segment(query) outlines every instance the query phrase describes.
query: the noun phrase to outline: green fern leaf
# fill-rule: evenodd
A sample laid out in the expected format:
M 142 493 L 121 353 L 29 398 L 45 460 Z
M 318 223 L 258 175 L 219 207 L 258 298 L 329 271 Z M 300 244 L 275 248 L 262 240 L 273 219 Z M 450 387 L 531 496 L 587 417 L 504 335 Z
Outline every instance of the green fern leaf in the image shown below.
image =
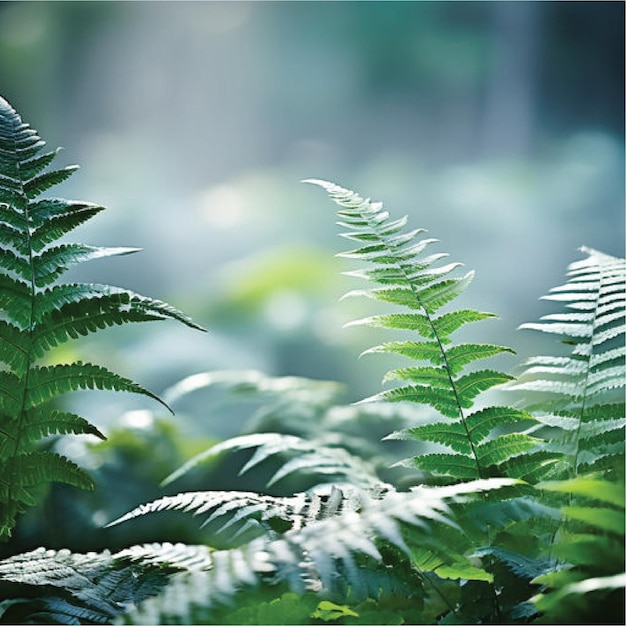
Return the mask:
M 7 371 L 0 371 L 0 408 L 3 418 L 13 419 L 17 418 L 22 408 L 23 398 L 20 394 L 20 378 L 14 374 Z M 11 428 L 7 423 L 7 428 Z
M 42 404 L 50 399 L 68 392 L 81 389 L 94 389 L 129 392 L 145 395 L 159 402 L 167 408 L 164 402 L 158 397 L 131 380 L 115 374 L 103 367 L 87 363 L 78 362 L 71 364 L 63 364 L 46 367 L 32 367 L 30 371 L 24 407 L 29 409 Z
M 475 361 L 484 359 L 504 353 L 514 353 L 514 350 L 501 346 L 489 344 L 471 344 L 467 343 L 451 346 L 446 352 L 446 359 L 451 372 L 456 375 L 461 372 L 466 365 Z
M 417 456 L 396 463 L 402 466 L 423 470 L 441 476 L 451 476 L 457 479 L 466 480 L 471 480 L 475 479 L 477 472 L 476 465 L 476 461 L 472 456 L 455 453 L 445 452 L 447 453 L 439 453 L 425 454 Z
M 373 353 L 393 353 L 401 355 L 413 360 L 425 360 L 430 362 L 435 365 L 441 365 L 443 360 L 441 354 L 441 349 L 439 344 L 434 341 L 397 341 L 390 342 L 373 347 L 363 352 L 362 355 Z
M 17 514 L 23 512 L 26 507 L 35 506 L 41 486 L 53 481 L 60 482 L 91 491 L 94 487 L 93 482 L 87 473 L 69 460 L 55 453 L 41 452 L 18 452 L 5 461 L 0 461 L 0 502 L 2 502 L 0 526 L 0 533 L 8 537 L 15 523 Z
M 97 247 L 78 244 L 63 244 L 47 248 L 39 255 L 32 260 L 35 271 L 35 283 L 37 287 L 44 287 L 51 284 L 72 265 L 90 260 L 112 256 L 127 255 L 141 250 L 137 248 L 117 248 Z M 23 274 L 26 278 L 29 274 Z
M 8 322 L 0 320 L 0 361 L 8 366 L 10 370 L 19 376 L 23 375 L 28 367 L 29 359 L 29 350 L 28 335 L 19 328 Z
M 32 199 L 38 196 L 50 188 L 67 180 L 78 168 L 78 166 L 69 166 L 60 170 L 49 171 L 29 179 L 23 182 L 23 190 L 27 198 Z
M 29 312 L 32 298 L 28 284 L 18 279 L 13 278 L 5 274 L 0 274 L 0 309 L 8 321 L 15 322 L 20 328 L 26 326 L 29 320 Z
M 470 364 L 513 350 L 499 345 L 453 342 L 452 334 L 466 324 L 491 318 L 492 314 L 466 309 L 441 311 L 465 290 L 475 274 L 471 271 L 459 276 L 452 275 L 461 264 L 453 262 L 438 264 L 447 255 L 440 253 L 425 255 L 426 251 L 437 240 L 423 237 L 424 229 L 407 230 L 408 218 L 392 219 L 381 203 L 373 202 L 335 184 L 318 180 L 307 180 L 326 190 L 337 205 L 345 238 L 368 244 L 339 255 L 375 265 L 373 269 L 359 270 L 348 274 L 384 286 L 350 292 L 346 295 L 362 295 L 410 309 L 409 313 L 394 313 L 364 318 L 353 323 L 398 330 L 415 331 L 424 341 L 406 340 L 388 342 L 366 350 L 363 354 L 390 353 L 427 364 L 394 369 L 385 376 L 384 382 L 399 380 L 410 382 L 372 396 L 364 401 L 380 400 L 424 404 L 433 407 L 445 420 L 407 430 L 404 434 L 394 433 L 391 438 L 420 439 L 442 445 L 444 450 L 409 459 L 404 464 L 460 480 L 477 479 L 488 475 L 487 468 L 493 464 L 504 468 L 507 460 L 535 447 L 537 440 L 524 433 L 517 433 L 514 437 L 497 432 L 498 426 L 513 423 L 520 415 L 514 410 L 491 411 L 477 432 L 471 428 L 469 411 L 480 394 L 494 387 L 511 381 L 511 377 L 495 370 L 481 369 L 465 372 Z M 523 422 L 531 421 L 525 413 Z
M 161 591 L 175 568 L 166 563 L 160 566 L 151 563 L 147 560 L 143 562 L 135 562 L 122 552 L 112 556 L 110 552 L 79 554 L 64 550 L 55 551 L 39 548 L 31 552 L 14 556 L 0 562 L 0 580 L 27 586 L 31 594 L 40 596 L 33 603 L 28 621 L 48 623 L 53 623 L 56 617 L 63 620 L 59 623 L 108 623 L 148 597 Z
M 534 417 L 524 410 L 509 407 L 495 406 L 491 406 L 472 413 L 467 416 L 466 421 L 469 430 L 473 441 L 480 442 L 490 434 L 494 428 L 507 425 L 524 424 L 532 425 L 537 423 Z
M 33 229 L 27 242 L 24 242 L 36 253 L 41 252 L 47 244 L 56 241 L 105 209 L 104 207 L 93 204 L 81 202 L 72 202 L 56 198 L 40 200 L 29 207 L 29 215 L 33 224 Z M 19 252 L 26 253 L 28 249 L 23 247 Z
M 26 411 L 23 427 L 24 431 L 23 438 L 25 442 L 35 441 L 54 434 L 81 434 L 92 435 L 104 441 L 105 437 L 99 429 L 85 419 L 72 413 L 58 410 L 52 406 L 48 405 L 46 406 L 39 406 L 30 410 Z
M 32 351 L 40 357 L 45 351 L 70 339 L 89 334 L 110 326 L 134 322 L 158 321 L 169 318 L 176 319 L 192 327 L 200 328 L 185 316 L 166 303 L 137 295 L 132 292 L 120 289 L 102 288 L 91 284 L 87 296 L 84 289 L 54 289 L 45 294 L 50 297 L 47 301 L 42 298 L 36 301 L 36 322 L 32 334 Z
M 92 259 L 135 252 L 135 248 L 109 248 L 56 242 L 75 228 L 103 210 L 99 205 L 38 196 L 65 180 L 76 170 L 76 166 L 48 170 L 58 151 L 42 151 L 45 144 L 4 99 L 0 98 L 0 465 L 3 469 L 3 485 L 0 489 L 0 538 L 8 537 L 18 512 L 35 503 L 38 485 L 57 480 L 83 487 L 92 486 L 85 474 L 54 453 L 43 456 L 34 451 L 37 442 L 50 434 L 87 434 L 102 437 L 100 431 L 81 417 L 51 407 L 50 401 L 62 394 L 79 389 L 101 389 L 139 393 L 161 402 L 156 396 L 139 385 L 102 367 L 80 362 L 42 367 L 36 363 L 53 348 L 69 340 L 107 327 L 128 322 L 175 319 L 191 327 L 200 328 L 184 315 L 165 303 L 112 287 L 86 284 L 56 284 L 57 279 L 72 265 Z
M 449 417 L 456 417 L 459 413 L 459 405 L 452 392 L 453 390 L 451 385 L 446 389 L 425 385 L 411 385 L 394 388 L 362 401 L 367 401 L 383 399 L 392 402 L 401 402 L 406 401 L 421 404 L 427 404 L 438 410 L 443 415 Z
M 2 496 L 5 496 L 5 489 L 11 490 L 16 488 L 24 490 L 53 481 L 58 481 L 92 491 L 94 483 L 85 471 L 69 460 L 57 454 L 42 451 L 19 454 L 15 456 L 6 464 L 3 472 L 2 491 Z M 7 481 L 6 477 L 11 477 Z
M 509 381 L 514 380 L 512 376 L 493 370 L 478 370 L 465 375 L 455 380 L 455 384 L 461 406 L 472 406 L 475 398 L 483 392 L 495 386 L 501 385 Z
M 498 436 L 497 438 L 481 443 L 476 446 L 476 451 L 481 464 L 486 467 L 491 466 L 497 466 L 531 450 L 536 447 L 536 441 L 524 433 L 511 433 Z
M 57 147 L 57 149 L 32 158 L 24 161 L 22 161 L 20 169 L 23 179 L 28 180 L 33 178 L 47 168 L 57 156 L 61 149 Z
M 467 455 L 471 455 L 471 447 L 468 440 L 467 433 L 461 420 L 445 422 L 439 422 L 412 427 L 402 431 L 395 432 L 387 436 L 386 439 L 411 439 L 419 441 L 426 441 L 445 445 L 457 452 Z
M 403 330 L 416 330 L 423 338 L 432 339 L 438 336 L 442 340 L 446 338 L 453 332 L 468 323 L 479 321 L 496 317 L 495 315 L 466 309 L 466 310 L 453 311 L 431 318 L 424 314 L 419 313 L 378 315 L 349 322 L 346 326 L 360 325 L 364 324 L 369 326 Z
M 0 458 L 7 458 L 13 450 L 20 452 L 28 451 L 32 443 L 51 435 L 75 434 L 80 435 L 85 434 L 92 435 L 101 439 L 105 439 L 104 435 L 93 425 L 83 418 L 72 413 L 61 411 L 50 405 L 36 407 L 26 411 L 23 418 L 22 429 L 19 437 L 9 429 L 0 429 Z
M 569 456 L 568 470 L 572 476 L 594 469 L 606 472 L 623 463 L 624 453 L 623 433 L 625 413 L 623 391 L 626 384 L 626 349 L 623 344 L 626 333 L 626 261 L 586 248 L 580 248 L 588 257 L 570 264 L 567 275 L 569 280 L 563 285 L 552 289 L 546 299 L 555 301 L 574 311 L 544 315 L 538 323 L 522 324 L 522 328 L 558 335 L 563 343 L 573 346 L 568 356 L 539 356 L 527 360 L 517 381 L 508 386 L 511 390 L 524 393 L 524 402 L 529 409 L 535 409 L 542 421 L 550 420 L 562 433 L 552 435 L 553 440 L 560 441 Z M 559 421 L 550 416 L 566 418 L 570 421 Z

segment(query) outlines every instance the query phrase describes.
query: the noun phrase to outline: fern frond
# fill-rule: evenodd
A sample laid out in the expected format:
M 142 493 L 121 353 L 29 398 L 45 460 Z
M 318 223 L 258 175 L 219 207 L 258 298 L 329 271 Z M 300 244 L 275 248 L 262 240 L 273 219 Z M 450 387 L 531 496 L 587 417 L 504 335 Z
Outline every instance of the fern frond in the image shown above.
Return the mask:
M 174 403 L 184 396 L 190 393 L 215 386 L 223 387 L 239 396 L 245 396 L 279 398 L 288 395 L 291 400 L 316 400 L 328 403 L 335 399 L 341 390 L 341 386 L 338 382 L 315 380 L 293 376 L 270 377 L 257 370 L 218 370 L 191 375 L 185 378 L 166 390 L 164 396 L 168 403 Z
M 0 457 L 7 455 L 10 449 L 16 447 L 18 452 L 27 451 L 34 442 L 49 436 L 70 434 L 81 435 L 92 435 L 104 441 L 105 437 L 98 428 L 83 418 L 75 414 L 59 410 L 48 404 L 43 406 L 38 406 L 25 411 L 21 435 L 18 439 L 11 430 L 0 426 Z
M 207 622 L 207 611 L 218 604 L 235 600 L 244 588 L 266 583 L 301 594 L 306 592 L 319 594 L 319 598 L 350 597 L 352 601 L 397 593 L 420 598 L 431 583 L 424 577 L 427 572 L 450 579 L 490 580 L 489 574 L 462 554 L 472 545 L 461 529 L 451 520 L 451 506 L 465 511 L 477 495 L 517 488 L 514 480 L 487 480 L 440 488 L 419 488 L 411 492 L 364 493 L 356 489 L 350 497 L 334 488 L 324 496 L 299 494 L 293 498 L 273 499 L 257 494 L 190 494 L 185 503 L 183 494 L 161 504 L 168 508 L 186 507 L 191 512 L 228 516 L 237 515 L 237 505 L 242 505 L 241 519 L 248 515 L 268 518 L 272 510 L 295 522 L 280 533 L 269 531 L 235 548 L 217 550 L 210 547 L 167 543 L 132 546 L 115 554 L 103 553 L 74 554 L 68 551 L 37 550 L 0 561 L 0 580 L 41 589 L 32 608 L 39 616 L 66 615 L 67 623 L 85 619 L 98 623 L 122 618 L 152 623 L 189 622 L 192 614 L 205 616 L 194 621 Z M 260 502 L 271 506 L 246 511 Z
M 229 529 L 233 541 L 245 534 L 249 538 L 249 531 L 255 529 L 259 532 L 272 533 L 279 526 L 284 530 L 301 528 L 310 523 L 348 511 L 360 508 L 364 497 L 359 490 L 340 489 L 333 486 L 329 493 L 323 494 L 313 492 L 296 494 L 290 497 L 279 497 L 247 492 L 230 491 L 188 492 L 162 498 L 142 505 L 108 524 L 113 526 L 147 514 L 171 510 L 181 510 L 196 516 L 205 516 L 202 527 L 209 526 L 212 533 L 223 535 Z M 279 520 L 285 523 L 279 525 Z
M 133 605 L 158 592 L 166 585 L 168 575 L 175 571 L 174 565 L 158 566 L 145 562 L 136 564 L 125 554 L 113 555 L 109 552 L 80 554 L 64 550 L 55 551 L 39 548 L 31 552 L 11 557 L 0 562 L 0 580 L 41 589 L 39 599 L 35 601 L 31 617 L 36 617 L 46 623 L 51 623 L 56 615 L 64 618 L 63 623 L 81 623 L 83 619 L 93 623 L 108 623 Z
M 0 538 L 5 538 L 14 524 L 16 512 L 34 503 L 34 492 L 23 485 L 18 472 L 24 470 L 27 484 L 58 480 L 84 486 L 92 485 L 82 474 L 70 469 L 61 456 L 37 457 L 33 451 L 37 441 L 49 434 L 88 434 L 102 436 L 99 430 L 80 417 L 51 409 L 48 403 L 61 394 L 78 389 L 105 389 L 138 393 L 160 401 L 156 396 L 138 384 L 98 366 L 80 362 L 42 367 L 36 363 L 53 348 L 71 339 L 111 326 L 130 322 L 174 319 L 194 328 L 200 328 L 185 315 L 163 302 L 147 298 L 126 290 L 92 284 L 57 284 L 57 279 L 72 265 L 98 258 L 132 253 L 137 249 L 96 247 L 77 243 L 56 243 L 59 239 L 104 209 L 99 205 L 38 196 L 64 181 L 76 170 L 76 166 L 48 170 L 58 151 L 41 152 L 45 144 L 4 99 L 0 98 L 0 391 L 0 464 L 4 471 L 0 493 Z M 44 474 L 32 465 L 41 461 Z
M 0 460 L 0 500 L 2 504 L 0 524 L 0 534 L 9 534 L 16 521 L 16 516 L 27 508 L 35 505 L 42 486 L 50 482 L 60 482 L 84 489 L 93 490 L 94 483 L 87 473 L 68 459 L 58 454 L 42 451 L 16 453 L 6 460 Z
M 58 198 L 38 200 L 29 207 L 29 217 L 32 222 L 32 232 L 29 239 L 25 244 L 28 248 L 23 247 L 19 251 L 24 253 L 31 249 L 36 253 L 41 252 L 48 244 L 58 240 L 105 209 L 105 207 L 83 202 L 68 201 Z
M 57 278 L 72 265 L 91 260 L 101 258 L 131 254 L 141 250 L 137 248 L 119 247 L 97 247 L 79 244 L 60 244 L 60 245 L 47 248 L 39 255 L 34 258 L 35 278 L 36 287 L 44 287 L 55 282 Z M 28 273 L 22 273 L 23 277 L 28 277 Z M 28 270 L 31 268 L 23 268 Z
M 426 424 L 394 434 L 392 438 L 427 440 L 441 445 L 441 449 L 409 459 L 403 464 L 459 480 L 479 479 L 491 475 L 495 468 L 501 475 L 506 473 L 508 463 L 536 446 L 538 440 L 524 433 L 506 434 L 499 432 L 499 427 L 521 417 L 514 409 L 491 410 L 490 419 L 482 419 L 480 412 L 470 412 L 482 392 L 511 381 L 511 377 L 496 370 L 476 367 L 468 373 L 467 368 L 481 360 L 514 350 L 499 345 L 453 342 L 452 334 L 466 324 L 496 317 L 492 314 L 467 309 L 440 311 L 464 291 L 473 278 L 473 272 L 453 276 L 460 263 L 437 264 L 446 254 L 424 254 L 436 240 L 423 237 L 424 229 L 407 230 L 408 218 L 392 219 L 381 203 L 373 202 L 335 184 L 318 180 L 307 180 L 324 188 L 339 207 L 338 213 L 345 238 L 368 244 L 340 255 L 374 265 L 374 269 L 360 270 L 349 274 L 384 286 L 351 292 L 347 295 L 362 295 L 410 310 L 365 318 L 352 323 L 415 332 L 422 340 L 399 340 L 378 345 L 362 353 L 392 353 L 423 364 L 394 369 L 385 376 L 384 381 L 405 381 L 409 383 L 382 392 L 363 401 L 379 400 L 429 405 L 441 415 L 435 424 Z M 529 473 L 539 473 L 543 465 L 539 463 L 527 468 Z M 534 419 L 525 413 L 522 419 L 526 426 Z M 472 422 L 482 422 L 481 430 L 474 432 Z
M 239 588 L 267 579 L 273 582 L 283 581 L 298 594 L 312 588 L 323 594 L 341 592 L 343 598 L 349 588 L 351 598 L 378 597 L 386 585 L 393 589 L 393 570 L 410 564 L 420 550 L 424 556 L 427 550 L 437 551 L 436 559 L 421 558 L 422 571 L 439 571 L 451 578 L 466 576 L 488 581 L 490 574 L 471 564 L 461 553 L 450 549 L 441 551 L 441 534 L 454 533 L 455 542 L 462 550 L 471 545 L 449 517 L 450 503 L 467 501 L 477 494 L 515 486 L 513 480 L 492 480 L 474 482 L 448 488 L 419 489 L 413 492 L 402 493 L 389 490 L 383 493 L 371 494 L 357 490 L 348 499 L 345 492 L 334 488 L 327 492 L 327 500 L 303 493 L 291 498 L 270 498 L 256 494 L 180 494 L 171 499 L 164 498 L 148 505 L 149 512 L 182 506 L 185 510 L 222 515 L 222 507 L 232 516 L 238 504 L 242 506 L 241 517 L 250 514 L 269 518 L 271 514 L 284 515 L 292 524 L 279 535 L 269 531 L 241 546 L 225 550 L 212 550 L 209 557 L 190 558 L 196 570 L 203 570 L 202 578 L 174 575 L 172 585 L 180 598 L 188 598 L 190 604 L 210 606 L 217 600 L 232 599 Z M 150 599 L 139 610 L 144 615 L 151 615 L 153 621 L 160 621 L 158 615 L 174 599 L 167 588 L 162 596 Z M 198 584 L 201 579 L 205 596 L 201 599 L 185 586 Z M 413 590 L 405 589 L 405 593 L 421 593 L 419 578 L 413 569 Z M 388 561 L 389 549 L 402 556 L 405 561 Z M 118 521 L 141 514 L 141 507 Z M 138 558 L 146 558 L 146 553 L 140 550 Z M 181 560 L 168 562 L 181 566 Z M 166 559 L 158 557 L 159 564 Z
M 257 448 L 253 455 L 240 470 L 241 475 L 266 460 L 275 457 L 293 456 L 293 458 L 280 466 L 269 480 L 268 487 L 294 473 L 299 473 L 326 476 L 365 488 L 378 485 L 381 481 L 377 476 L 373 465 L 340 447 L 325 445 L 319 440 L 310 441 L 297 436 L 277 433 L 257 433 L 232 438 L 218 444 L 195 456 L 163 481 L 162 486 L 170 484 L 198 465 L 213 459 L 225 452 Z
M 80 389 L 94 389 L 129 392 L 148 396 L 168 408 L 166 404 L 157 396 L 129 379 L 118 375 L 101 366 L 80 362 L 44 367 L 31 367 L 23 408 L 30 409 L 47 402 L 51 399 L 63 394 Z
M 626 331 L 626 261 L 583 247 L 587 257 L 568 266 L 568 281 L 563 285 L 552 289 L 546 299 L 561 303 L 572 312 L 555 313 L 543 316 L 540 322 L 524 324 L 519 327 L 557 335 L 564 344 L 573 346 L 569 355 L 532 357 L 525 362 L 523 371 L 509 389 L 524 393 L 526 407 L 536 410 L 538 418 L 546 423 L 546 418 L 561 431 L 560 435 L 555 431 L 552 437 L 562 443 L 564 452 L 569 455 L 570 472 L 575 475 L 582 471 L 602 470 L 622 464 L 624 456 L 624 419 L 626 415 L 622 392 L 626 383 L 626 349 L 623 344 Z

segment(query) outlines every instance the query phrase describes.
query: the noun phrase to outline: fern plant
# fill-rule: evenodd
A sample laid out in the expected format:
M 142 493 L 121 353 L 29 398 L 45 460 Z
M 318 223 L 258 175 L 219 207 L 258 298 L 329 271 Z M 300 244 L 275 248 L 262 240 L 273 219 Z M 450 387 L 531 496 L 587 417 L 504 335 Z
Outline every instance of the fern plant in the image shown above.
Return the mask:
M 447 577 L 463 577 L 488 581 L 489 575 L 452 547 L 467 548 L 468 540 L 449 516 L 451 503 L 468 504 L 477 494 L 511 487 L 513 480 L 495 479 L 442 488 L 421 488 L 405 494 L 392 489 L 382 492 L 332 488 L 324 493 L 299 494 L 287 499 L 256 494 L 210 492 L 178 495 L 140 507 L 115 523 L 163 510 L 182 509 L 188 513 L 207 515 L 222 527 L 244 522 L 259 524 L 262 531 L 251 538 L 241 533 L 230 548 L 164 544 L 133 546 L 114 555 L 107 553 L 81 555 L 42 549 L 0 561 L 0 582 L 43 589 L 35 606 L 40 620 L 58 620 L 60 614 L 66 623 L 105 622 L 129 612 L 139 623 L 195 622 L 194 613 L 232 600 L 242 589 L 260 584 L 281 585 L 299 594 L 315 592 L 322 598 L 345 598 L 348 589 L 352 603 L 390 593 L 402 593 L 418 600 L 425 586 L 437 585 L 425 575 L 434 570 Z M 420 561 L 421 569 L 407 567 L 407 557 L 430 550 L 439 556 Z M 442 537 L 447 537 L 448 550 L 441 550 Z M 142 601 L 137 611 L 130 604 Z
M 37 442 L 49 435 L 88 434 L 103 438 L 102 432 L 84 418 L 56 407 L 57 396 L 79 389 L 99 389 L 138 393 L 159 401 L 158 397 L 138 384 L 101 366 L 82 362 L 50 364 L 53 348 L 69 340 L 110 326 L 133 322 L 174 319 L 195 328 L 200 327 L 168 304 L 123 289 L 105 285 L 81 283 L 62 283 L 57 279 L 72 265 L 93 259 L 136 252 L 134 248 L 97 247 L 59 241 L 68 233 L 104 209 L 97 205 L 41 196 L 45 191 L 68 178 L 77 168 L 48 169 L 59 150 L 44 151 L 44 142 L 4 99 L 0 98 L 0 470 L 0 539 L 6 539 L 10 535 L 18 513 L 35 503 L 39 487 L 53 480 L 89 489 L 93 484 L 87 473 L 60 454 L 37 450 Z

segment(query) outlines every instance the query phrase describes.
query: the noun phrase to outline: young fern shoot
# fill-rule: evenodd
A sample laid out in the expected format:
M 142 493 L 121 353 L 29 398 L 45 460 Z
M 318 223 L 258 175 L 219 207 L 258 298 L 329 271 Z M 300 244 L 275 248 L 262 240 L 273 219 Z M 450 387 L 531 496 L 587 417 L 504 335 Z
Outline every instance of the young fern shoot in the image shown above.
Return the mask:
M 443 450 L 410 458 L 404 464 L 457 481 L 481 479 L 495 474 L 527 479 L 542 471 L 545 455 L 528 454 L 536 445 L 536 440 L 523 432 L 498 433 L 498 427 L 532 423 L 532 417 L 524 411 L 504 406 L 491 406 L 471 412 L 476 396 L 491 388 L 510 381 L 512 377 L 493 369 L 478 369 L 467 373 L 466 366 L 504 352 L 513 352 L 510 348 L 486 343 L 454 343 L 451 337 L 456 330 L 466 324 L 494 317 L 493 314 L 467 309 L 457 309 L 442 313 L 441 309 L 456 298 L 472 280 L 473 271 L 458 277 L 453 274 L 459 263 L 437 264 L 446 254 L 428 254 L 427 250 L 435 239 L 423 237 L 424 229 L 407 230 L 407 217 L 393 219 L 380 203 L 373 202 L 335 184 L 318 180 L 307 180 L 324 188 L 339 207 L 340 226 L 344 228 L 343 237 L 357 242 L 360 247 L 339 255 L 373 265 L 373 269 L 361 269 L 348 273 L 374 283 L 376 287 L 348 294 L 366 296 L 402 307 L 404 312 L 372 316 L 351 323 L 415 332 L 421 340 L 394 341 L 375 346 L 365 352 L 398 354 L 418 364 L 389 371 L 384 380 L 403 381 L 401 386 L 386 391 L 366 400 L 408 401 L 433 407 L 440 414 L 437 419 L 391 434 L 389 438 L 418 440 L 441 445 Z
M 98 389 L 139 393 L 160 401 L 156 396 L 136 383 L 101 366 L 79 362 L 43 366 L 38 362 L 56 346 L 77 337 L 114 325 L 171 318 L 195 328 L 200 328 L 186 316 L 167 304 L 121 288 L 87 283 L 58 283 L 57 279 L 72 265 L 93 259 L 136 252 L 133 248 L 94 247 L 77 243 L 58 243 L 59 239 L 105 208 L 97 205 L 54 198 L 38 198 L 42 193 L 71 176 L 76 166 L 46 171 L 58 151 L 41 152 L 45 144 L 6 101 L 0 97 L 0 541 L 10 535 L 18 513 L 35 504 L 39 487 L 55 480 L 86 488 L 92 488 L 92 480 L 83 470 L 57 453 L 36 450 L 36 443 L 48 435 L 87 434 L 104 437 L 96 427 L 80 416 L 58 409 L 54 402 L 61 394 L 80 389 Z

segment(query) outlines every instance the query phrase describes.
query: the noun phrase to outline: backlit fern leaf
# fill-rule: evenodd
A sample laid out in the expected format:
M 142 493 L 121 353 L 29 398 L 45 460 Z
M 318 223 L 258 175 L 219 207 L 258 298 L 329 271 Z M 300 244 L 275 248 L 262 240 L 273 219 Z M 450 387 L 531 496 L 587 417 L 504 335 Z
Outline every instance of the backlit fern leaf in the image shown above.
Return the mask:
M 625 410 L 623 397 L 626 380 L 626 261 L 588 248 L 581 248 L 587 257 L 570 265 L 568 269 L 568 282 L 552 289 L 544 299 L 560 302 L 568 312 L 544 315 L 540 322 L 523 324 L 522 328 L 553 334 L 560 338 L 563 344 L 573 347 L 568 355 L 532 357 L 525 362 L 523 372 L 509 388 L 524 393 L 527 407 L 536 409 L 538 419 L 562 436 L 552 435 L 555 440 L 561 439 L 562 450 L 569 458 L 569 470 L 574 476 L 581 471 L 612 471 L 623 465 Z
M 410 458 L 405 464 L 457 480 L 471 480 L 485 477 L 494 471 L 521 478 L 542 472 L 542 466 L 549 461 L 543 456 L 529 464 L 525 454 L 536 447 L 536 440 L 524 433 L 504 434 L 497 431 L 503 425 L 529 426 L 534 420 L 527 412 L 505 407 L 490 407 L 471 412 L 476 399 L 481 393 L 511 380 L 510 376 L 492 369 L 474 369 L 468 372 L 466 367 L 487 358 L 513 350 L 496 344 L 453 343 L 451 334 L 466 324 L 495 317 L 491 314 L 472 310 L 439 311 L 465 289 L 473 277 L 473 271 L 457 277 L 453 273 L 459 263 L 437 264 L 446 254 L 427 254 L 428 247 L 436 240 L 423 237 L 423 229 L 407 230 L 407 218 L 393 219 L 381 204 L 364 199 L 355 193 L 325 181 L 309 180 L 325 189 L 339 206 L 340 225 L 344 228 L 343 237 L 358 242 L 359 247 L 341 256 L 372 264 L 374 268 L 349 273 L 383 286 L 361 291 L 353 291 L 347 295 L 364 295 L 410 310 L 366 318 L 353 323 L 413 332 L 421 338 L 383 343 L 365 352 L 397 354 L 421 364 L 392 370 L 384 379 L 401 381 L 401 385 L 367 399 L 417 403 L 432 406 L 441 417 L 430 423 L 394 433 L 390 438 L 414 439 L 440 444 L 442 450 Z M 526 462 L 515 467 L 523 457 Z
M 34 494 L 38 486 L 52 480 L 88 487 L 93 484 L 85 472 L 53 453 L 45 457 L 34 451 L 36 442 L 49 434 L 90 434 L 102 437 L 97 429 L 81 418 L 53 408 L 51 402 L 61 394 L 79 389 L 101 389 L 133 392 L 159 399 L 139 385 L 100 366 L 78 362 L 69 364 L 41 366 L 38 361 L 57 345 L 113 325 L 170 318 L 198 328 L 190 319 L 166 303 L 144 297 L 127 290 L 102 285 L 84 284 L 58 284 L 57 279 L 72 265 L 93 259 L 135 253 L 135 248 L 109 248 L 57 242 L 60 238 L 104 209 L 100 206 L 54 198 L 38 198 L 41 194 L 69 177 L 77 167 L 73 166 L 57 170 L 46 170 L 53 161 L 58 151 L 42 152 L 45 144 L 4 99 L 0 98 L 0 467 L 2 478 L 0 492 L 0 539 L 8 536 L 19 512 L 35 502 Z
M 298 494 L 291 498 L 277 498 L 249 493 L 210 492 L 183 494 L 144 505 L 114 523 L 120 523 L 141 515 L 166 508 L 182 508 L 187 511 L 228 517 L 251 514 L 270 520 L 272 515 L 282 516 L 290 523 L 279 533 L 267 527 L 264 533 L 239 546 L 218 550 L 177 544 L 173 546 L 135 546 L 116 556 L 128 556 L 140 563 L 167 565 L 187 570 L 172 576 L 170 585 L 157 595 L 148 599 L 129 615 L 139 623 L 162 623 L 166 618 L 175 622 L 190 622 L 199 606 L 206 610 L 217 603 L 235 600 L 242 587 L 262 582 L 283 583 L 298 594 L 312 590 L 324 597 L 344 597 L 348 589 L 352 599 L 377 597 L 386 590 L 399 589 L 403 584 L 393 576 L 403 564 L 408 568 L 403 582 L 412 581 L 413 589 L 405 587 L 404 593 L 423 594 L 418 572 L 409 565 L 419 550 L 437 552 L 437 559 L 421 560 L 422 572 L 439 570 L 449 578 L 474 578 L 478 580 L 490 580 L 489 574 L 473 564 L 462 553 L 471 543 L 450 517 L 450 507 L 455 503 L 466 507 L 476 494 L 515 488 L 515 480 L 491 479 L 443 488 L 422 488 L 409 492 L 400 492 L 390 489 L 381 492 L 347 491 L 333 487 L 323 498 L 316 494 Z M 442 537 L 450 537 L 452 532 L 456 540 L 446 543 L 448 550 L 441 550 Z M 389 560 L 390 549 L 398 554 L 396 559 Z

